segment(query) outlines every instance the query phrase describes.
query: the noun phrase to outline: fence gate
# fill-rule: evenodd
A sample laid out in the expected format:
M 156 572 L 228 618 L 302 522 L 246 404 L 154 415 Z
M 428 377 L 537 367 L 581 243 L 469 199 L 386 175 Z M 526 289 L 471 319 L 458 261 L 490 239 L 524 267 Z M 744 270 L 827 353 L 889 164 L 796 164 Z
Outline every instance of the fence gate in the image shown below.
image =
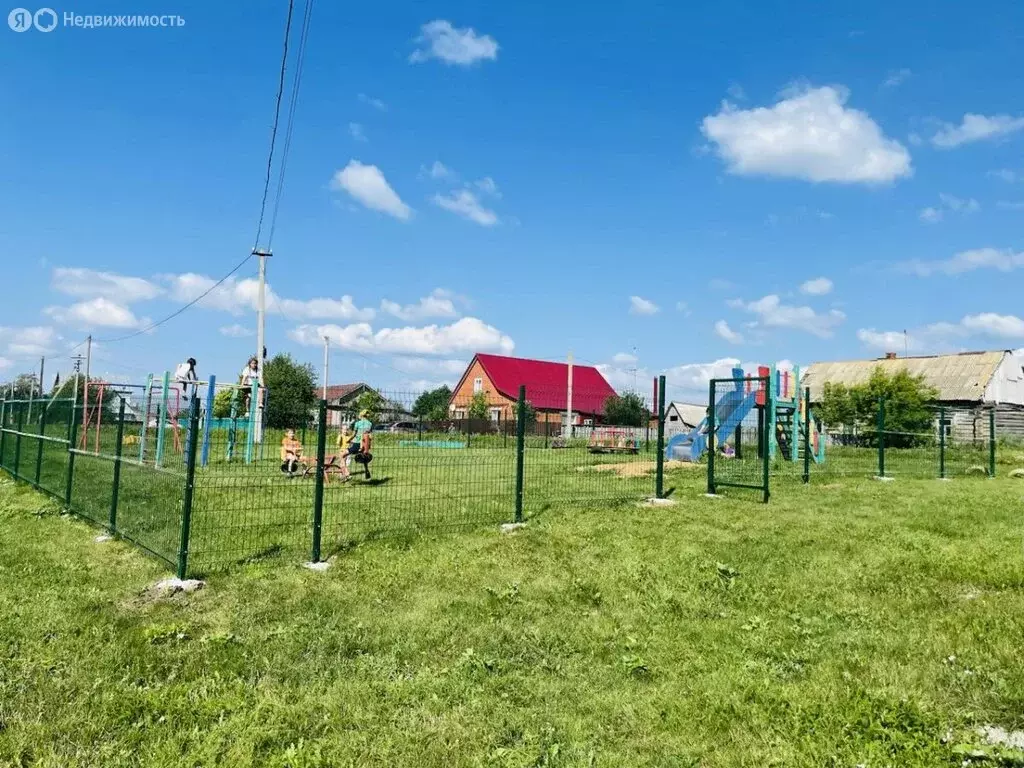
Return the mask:
M 772 396 L 769 377 L 736 377 L 732 378 L 711 379 L 709 390 L 708 441 L 707 449 L 708 463 L 708 494 L 716 494 L 720 488 L 740 488 L 761 492 L 764 503 L 769 500 L 769 440 L 777 440 L 782 451 L 789 450 L 786 441 L 791 438 L 785 430 L 772 428 Z

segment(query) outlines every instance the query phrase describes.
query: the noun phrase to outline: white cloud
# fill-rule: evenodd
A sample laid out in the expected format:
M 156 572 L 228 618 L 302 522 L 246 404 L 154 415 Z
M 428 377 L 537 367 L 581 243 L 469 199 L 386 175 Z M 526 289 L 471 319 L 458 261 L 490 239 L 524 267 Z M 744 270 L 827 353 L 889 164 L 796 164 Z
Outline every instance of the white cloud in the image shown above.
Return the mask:
M 952 211 L 960 213 L 974 213 L 980 211 L 981 207 L 978 201 L 972 198 L 964 199 L 945 193 L 940 193 L 939 196 L 941 204 Z
M 98 327 L 121 328 L 137 328 L 149 323 L 147 319 L 136 317 L 130 309 L 107 298 L 100 297 L 86 301 L 77 303 L 67 307 L 49 306 L 43 311 L 57 323 L 70 325 L 83 329 Z
M 284 298 L 277 295 L 269 283 L 265 288 L 268 312 L 282 314 L 293 320 L 371 320 L 375 315 L 374 309 L 357 307 L 352 296 L 344 295 L 339 299 L 327 298 L 316 298 L 305 300 Z M 228 312 L 237 315 L 258 309 L 258 280 L 251 278 L 239 280 L 229 278 L 199 301 L 199 306 Z M 173 300 L 185 303 L 193 301 L 215 285 L 215 280 L 207 276 L 193 273 L 186 273 L 178 275 L 165 275 L 160 278 L 169 285 L 169 295 Z
M 988 312 L 965 316 L 958 323 L 938 322 L 906 331 L 878 331 L 872 328 L 858 330 L 857 337 L 864 345 L 880 352 L 931 352 L 954 351 L 964 348 L 965 340 L 971 337 L 984 336 L 1006 339 L 1024 338 L 1024 320 L 1015 316 Z
M 43 326 L 32 326 L 30 327 L 0 327 L 0 343 L 5 344 L 5 354 L 15 357 L 37 357 L 52 354 L 60 338 L 53 327 Z
M 489 227 L 498 223 L 498 217 L 495 212 L 483 206 L 476 195 L 467 189 L 454 191 L 445 197 L 437 193 L 432 199 L 436 205 L 482 226 Z
M 475 186 L 483 192 L 497 198 L 501 198 L 501 194 L 495 181 L 490 177 L 485 177 L 473 183 Z
M 844 313 L 833 308 L 826 313 L 819 313 L 807 306 L 793 306 L 782 304 L 779 296 L 773 294 L 749 303 L 739 300 L 729 301 L 730 306 L 743 309 L 757 316 L 758 320 L 751 327 L 786 328 L 803 331 L 822 338 L 827 338 L 833 335 L 834 328 L 845 320 Z
M 414 63 L 426 61 L 434 57 L 452 65 L 469 66 L 481 60 L 496 60 L 499 47 L 496 41 L 490 35 L 478 35 L 473 28 L 455 28 L 448 20 L 435 20 L 421 26 L 421 33 L 415 40 L 419 47 L 409 56 L 409 61 Z
M 732 376 L 732 368 L 740 366 L 740 359 L 729 357 L 719 359 L 709 363 L 701 363 L 687 364 L 675 366 L 665 371 L 667 386 L 681 389 L 687 392 L 696 393 L 706 401 L 708 392 L 709 383 L 712 378 L 723 378 Z
M 453 171 L 439 161 L 434 161 L 434 162 L 429 169 L 423 169 L 428 176 L 433 179 L 438 179 L 447 178 L 454 175 Z
M 968 214 L 975 213 L 981 210 L 980 202 L 973 198 L 964 199 L 945 193 L 939 193 L 940 206 L 930 206 L 921 210 L 919 214 L 920 220 L 927 223 L 937 223 L 943 219 L 945 211 L 961 214 Z
M 145 279 L 84 268 L 70 268 L 58 267 L 52 271 L 51 286 L 57 291 L 72 296 L 94 298 L 99 297 L 127 303 L 153 299 L 161 295 L 162 289 L 157 285 Z
M 1024 266 L 1024 252 L 1015 252 L 1010 249 L 982 248 L 960 252 L 945 260 L 928 261 L 914 260 L 899 265 L 902 270 L 923 277 L 939 274 L 955 275 L 980 269 L 994 269 L 1001 272 L 1009 272 Z
M 363 103 L 368 104 L 379 111 L 383 112 L 387 111 L 387 105 L 381 100 L 377 98 L 373 98 L 363 93 L 359 93 L 358 96 L 359 101 Z
M 1009 210 L 1024 211 L 1024 201 L 997 201 L 996 207 L 1002 210 Z
M 819 296 L 828 294 L 832 291 L 834 286 L 832 281 L 825 277 L 818 277 L 804 282 L 800 287 L 800 292 L 809 295 Z
M 719 156 L 726 162 L 731 173 L 743 175 L 762 175 L 796 178 L 817 182 L 862 183 L 888 182 L 912 173 L 910 154 L 899 142 L 884 136 L 880 128 L 865 112 L 844 106 L 848 96 L 846 89 L 827 86 L 793 92 L 773 106 L 742 110 L 726 101 L 717 114 L 705 117 L 702 124 L 702 133 L 715 144 Z
M 421 298 L 416 304 L 402 305 L 393 301 L 385 299 L 381 301 L 381 310 L 402 320 L 413 321 L 435 317 L 449 318 L 458 316 L 458 312 L 452 299 L 448 293 L 441 289 L 437 289 L 428 296 Z
M 653 301 L 634 295 L 630 297 L 630 314 L 653 315 L 661 310 Z
M 355 140 L 361 142 L 367 142 L 368 140 L 363 125 L 355 122 L 350 122 L 348 125 L 349 135 Z
M 986 172 L 986 176 L 992 178 L 996 178 L 1008 183 L 1014 183 L 1021 177 L 1018 173 L 1010 169 L 1003 168 Z
M 726 320 L 718 320 L 714 325 L 715 334 L 729 343 L 737 344 L 742 343 L 743 339 L 742 335 L 730 328 Z
M 351 160 L 345 168 L 335 173 L 331 183 L 332 188 L 345 191 L 357 201 L 368 208 L 382 212 L 401 220 L 408 220 L 412 211 L 401 199 L 388 183 L 379 168 L 373 165 L 365 165 L 357 160 Z
M 250 329 L 239 324 L 226 325 L 219 328 L 220 335 L 233 338 L 241 338 L 253 336 L 254 332 Z
M 637 363 L 638 359 L 636 355 L 627 353 L 617 353 L 612 358 L 612 363 L 616 365 L 634 365 Z
M 1001 115 L 989 116 L 967 113 L 959 126 L 947 123 L 932 137 L 931 141 L 934 146 L 944 149 L 954 148 L 963 144 L 1004 136 L 1020 130 L 1024 129 L 1024 117 L 1014 117 L 1007 115 Z
M 920 347 L 910 339 L 909 335 L 905 336 L 902 331 L 877 331 L 873 329 L 858 329 L 856 336 L 865 346 L 884 352 L 897 352 L 906 349 L 915 351 Z
M 1002 315 L 990 312 L 973 315 L 964 316 L 961 322 L 962 326 L 970 331 L 998 337 L 1015 339 L 1024 338 L 1024 320 L 1016 316 L 1010 315 Z
M 899 86 L 909 78 L 912 74 L 911 70 L 907 68 L 903 68 L 889 73 L 882 85 L 884 88 L 893 88 Z
M 745 101 L 747 97 L 745 90 L 737 83 L 732 83 L 727 89 L 726 94 L 735 101 Z
M 510 354 L 515 346 L 512 339 L 495 328 L 476 318 L 465 317 L 449 325 L 444 326 L 432 325 L 421 327 L 383 328 L 375 332 L 368 323 L 357 323 L 346 326 L 328 325 L 302 325 L 289 332 L 289 337 L 301 344 L 312 346 L 320 346 L 324 335 L 330 337 L 331 344 L 346 350 L 368 353 L 385 353 L 405 355 L 446 355 L 456 353 L 472 353 L 480 351 L 490 351 Z

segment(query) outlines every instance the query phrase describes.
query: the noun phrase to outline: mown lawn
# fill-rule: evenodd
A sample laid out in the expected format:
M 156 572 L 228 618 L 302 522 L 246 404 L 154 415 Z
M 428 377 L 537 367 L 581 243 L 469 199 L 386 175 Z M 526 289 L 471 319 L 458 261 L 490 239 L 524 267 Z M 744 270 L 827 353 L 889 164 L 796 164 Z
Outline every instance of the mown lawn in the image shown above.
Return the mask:
M 213 576 L 203 591 L 161 600 L 143 596 L 147 586 L 167 575 L 165 567 L 124 543 L 95 543 L 96 529 L 64 516 L 44 497 L 5 481 L 0 486 L 0 765 L 67 766 L 851 766 L 960 766 L 979 726 L 1024 727 L 1024 570 L 1022 540 L 1024 482 L 1014 480 L 777 483 L 768 507 L 740 494 L 709 500 L 699 493 L 704 476 L 683 470 L 669 474 L 677 506 L 645 509 L 631 504 L 539 509 L 523 532 L 501 536 L 493 525 L 467 532 L 378 539 L 343 550 L 324 574 L 281 559 L 241 566 Z

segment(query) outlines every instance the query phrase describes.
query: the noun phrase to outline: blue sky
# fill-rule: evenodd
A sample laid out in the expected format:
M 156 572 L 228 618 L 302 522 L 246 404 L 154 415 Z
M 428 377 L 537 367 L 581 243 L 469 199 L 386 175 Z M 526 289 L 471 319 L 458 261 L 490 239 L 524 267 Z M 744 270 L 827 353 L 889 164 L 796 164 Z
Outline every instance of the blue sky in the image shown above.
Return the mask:
M 703 391 L 706 376 L 740 362 L 855 358 L 902 350 L 906 329 L 911 353 L 1023 346 L 1024 104 L 1024 7 L 1014 2 L 902 4 L 867 2 L 838 11 L 819 3 L 711 4 L 697 11 L 684 4 L 417 3 L 335 4 L 321 1 L 314 8 L 284 190 L 269 267 L 268 348 L 320 366 L 322 335 L 332 337 L 332 383 L 364 379 L 386 387 L 415 388 L 453 379 L 475 350 L 598 362 L 619 387 L 666 371 L 677 395 Z M 4 299 L 0 309 L 0 379 L 32 368 L 45 353 L 51 370 L 69 367 L 68 349 L 87 335 L 114 340 L 160 319 L 222 276 L 252 248 L 260 202 L 286 5 L 259 1 L 240 14 L 224 4 L 106 2 L 62 14 L 177 14 L 182 27 L 0 31 L 0 196 Z M 202 375 L 234 376 L 254 349 L 253 261 L 205 301 L 150 333 L 96 346 L 96 372 L 133 381 L 195 355 Z

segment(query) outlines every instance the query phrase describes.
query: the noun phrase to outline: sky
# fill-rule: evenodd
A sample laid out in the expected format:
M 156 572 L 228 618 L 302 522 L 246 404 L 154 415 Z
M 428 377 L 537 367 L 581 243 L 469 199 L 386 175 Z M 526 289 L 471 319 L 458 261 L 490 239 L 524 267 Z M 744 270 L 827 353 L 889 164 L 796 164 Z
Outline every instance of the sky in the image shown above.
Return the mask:
M 652 376 L 666 374 L 673 399 L 694 398 L 733 366 L 1024 346 L 1024 45 L 1024 6 L 1015 2 L 856 3 L 552 3 L 408 2 L 345 4 L 320 1 L 313 8 L 290 142 L 284 140 L 287 88 L 276 153 L 290 149 L 272 240 L 268 213 L 260 243 L 269 246 L 267 348 L 321 368 L 324 336 L 330 337 L 330 383 L 365 381 L 385 389 L 411 391 L 455 381 L 475 351 L 598 364 L 615 387 L 649 389 Z M 206 291 L 252 251 L 263 192 L 287 4 L 257 0 L 242 13 L 229 4 L 145 0 L 53 8 L 61 21 L 51 32 L 0 27 L 0 281 L 0 381 L 47 363 L 47 375 L 68 370 L 86 335 L 94 336 L 93 375 L 134 383 L 195 356 L 200 377 L 233 378 L 256 349 L 256 259 L 251 259 L 199 303 L 153 329 L 148 328 Z M 67 25 L 65 15 L 167 15 L 184 22 L 144 27 Z M 288 81 L 292 83 L 302 6 L 295 11 Z

